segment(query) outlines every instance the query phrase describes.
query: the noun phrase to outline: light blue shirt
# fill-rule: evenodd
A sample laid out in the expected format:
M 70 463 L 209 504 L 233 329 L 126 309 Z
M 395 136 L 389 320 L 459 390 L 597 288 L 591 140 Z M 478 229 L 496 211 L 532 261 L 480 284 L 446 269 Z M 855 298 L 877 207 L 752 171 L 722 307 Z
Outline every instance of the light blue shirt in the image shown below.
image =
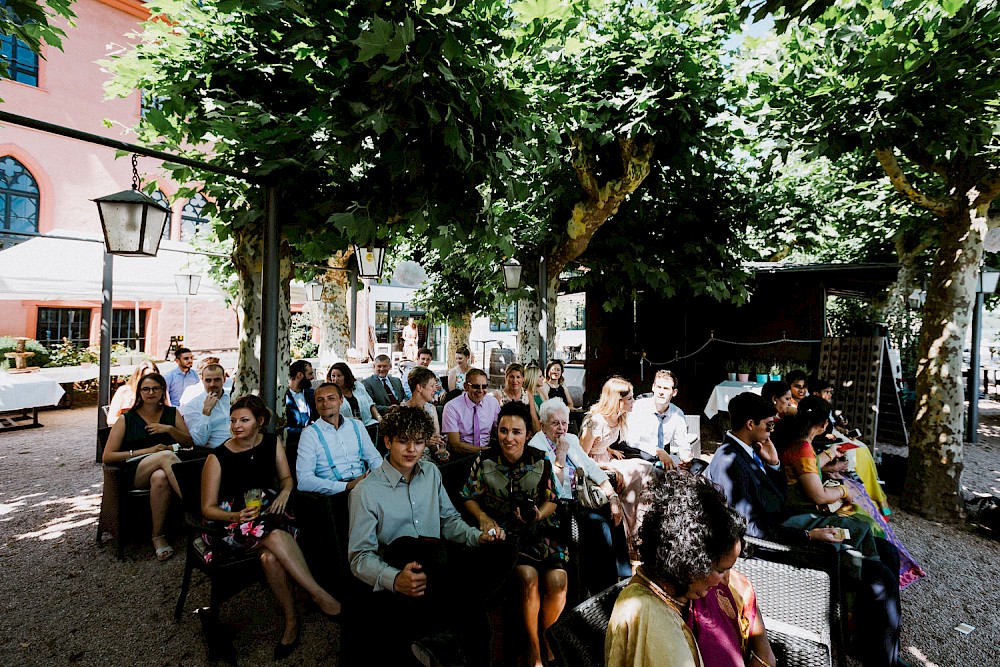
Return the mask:
M 296 462 L 296 473 L 299 491 L 320 493 L 331 495 L 342 493 L 347 489 L 348 482 L 363 474 L 367 470 L 373 470 L 382 464 L 382 458 L 373 444 L 363 424 L 358 420 L 341 418 L 339 428 L 323 419 L 319 419 L 312 425 L 303 429 L 300 437 Z M 327 457 L 327 451 L 314 428 L 320 429 L 329 448 L 330 458 Z M 368 464 L 366 469 L 362 464 L 362 458 Z M 330 464 L 331 458 L 337 474 Z
M 209 416 L 205 416 L 202 412 L 207 394 L 202 392 L 180 408 L 189 432 L 195 445 L 215 448 L 230 438 L 230 406 L 231 396 L 229 392 L 224 391 Z
M 176 407 L 181 406 L 182 398 L 187 387 L 201 383 L 198 373 L 191 368 L 186 372 L 182 372 L 179 367 L 175 365 L 171 370 L 167 371 L 164 375 L 167 385 L 168 394 L 171 404 Z

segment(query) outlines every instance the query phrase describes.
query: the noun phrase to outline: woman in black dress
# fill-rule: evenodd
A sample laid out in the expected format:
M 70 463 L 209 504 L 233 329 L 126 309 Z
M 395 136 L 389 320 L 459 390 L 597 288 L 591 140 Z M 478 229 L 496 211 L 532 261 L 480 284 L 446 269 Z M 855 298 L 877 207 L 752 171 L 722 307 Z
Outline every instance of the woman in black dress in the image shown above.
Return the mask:
M 183 418 L 176 408 L 166 405 L 167 385 L 163 375 L 151 373 L 141 378 L 137 385 L 135 403 L 112 427 L 102 457 L 102 463 L 121 466 L 126 480 L 134 488 L 149 488 L 152 520 L 152 542 L 158 560 L 164 561 L 173 556 L 174 551 L 163 535 L 163 527 L 172 497 L 180 497 L 180 489 L 172 471 L 172 465 L 179 460 L 173 451 L 172 445 L 176 443 L 185 447 L 191 446 L 192 442 Z
M 557 398 L 561 398 L 571 411 L 575 410 L 576 408 L 568 392 L 565 387 L 564 368 L 564 362 L 559 359 L 554 359 L 546 365 L 545 375 L 547 382 L 547 399 Z
M 294 484 L 281 440 L 276 435 L 260 431 L 270 420 L 270 414 L 260 397 L 249 395 L 235 400 L 230 411 L 231 438 L 214 450 L 207 458 L 202 477 L 202 512 L 206 519 L 226 523 L 228 531 L 220 543 L 207 534 L 203 536 L 210 550 L 205 554 L 206 561 L 220 550 L 257 550 L 270 587 L 276 596 L 285 618 L 284 634 L 275 649 L 275 659 L 287 658 L 297 645 L 299 637 L 295 602 L 290 580 L 294 580 L 309 593 L 321 612 L 332 618 L 339 616 L 341 604 L 319 585 L 313 577 L 293 536 L 297 532 L 285 510 Z M 259 507 L 251 501 L 254 496 L 261 498 Z

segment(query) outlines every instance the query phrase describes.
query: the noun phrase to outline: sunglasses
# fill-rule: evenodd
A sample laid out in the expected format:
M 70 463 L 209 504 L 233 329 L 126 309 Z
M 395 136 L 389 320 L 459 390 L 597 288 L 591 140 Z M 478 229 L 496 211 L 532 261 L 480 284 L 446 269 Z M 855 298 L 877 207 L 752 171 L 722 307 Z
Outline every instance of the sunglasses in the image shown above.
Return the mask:
M 467 385 L 470 389 L 479 390 L 486 390 L 489 386 L 487 382 L 487 384 L 479 384 L 467 383 Z

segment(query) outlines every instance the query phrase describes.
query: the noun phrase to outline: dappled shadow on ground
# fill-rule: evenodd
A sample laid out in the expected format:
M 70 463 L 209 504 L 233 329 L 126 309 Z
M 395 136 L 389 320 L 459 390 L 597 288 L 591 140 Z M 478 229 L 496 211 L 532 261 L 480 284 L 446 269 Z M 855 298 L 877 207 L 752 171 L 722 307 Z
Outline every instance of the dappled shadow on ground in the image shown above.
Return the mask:
M 32 539 L 45 540 L 53 540 L 64 536 L 67 531 L 89 527 L 96 527 L 101 501 L 101 491 L 99 483 L 95 489 L 83 489 L 79 495 L 68 497 L 58 497 L 42 492 L 33 493 L 7 498 L 0 494 L 0 524 L 9 523 L 17 520 L 19 531 L 7 534 L 14 540 Z

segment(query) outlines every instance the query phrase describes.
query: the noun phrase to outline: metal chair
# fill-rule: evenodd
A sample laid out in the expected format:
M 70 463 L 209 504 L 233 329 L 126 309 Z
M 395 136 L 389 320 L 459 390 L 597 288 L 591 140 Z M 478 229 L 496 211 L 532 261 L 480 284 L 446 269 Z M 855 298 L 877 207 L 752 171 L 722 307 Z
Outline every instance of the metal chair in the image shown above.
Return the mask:
M 832 665 L 831 637 L 832 618 L 830 601 L 831 579 L 825 572 L 756 559 L 740 559 L 735 568 L 750 579 L 756 591 L 758 604 L 768 636 L 780 664 L 790 667 L 828 667 Z
M 123 478 L 123 471 L 120 466 L 102 463 L 103 475 L 103 485 L 101 505 L 97 529 L 96 539 L 99 544 L 105 532 L 112 535 L 116 542 L 116 553 L 119 561 L 124 561 L 125 531 L 137 534 L 140 527 L 148 538 L 150 532 L 151 521 L 149 501 L 150 489 L 138 489 L 128 486 Z M 104 449 L 111 431 L 110 427 L 98 429 L 98 462 L 102 458 Z
M 556 658 L 556 663 L 565 667 L 603 667 L 605 637 L 612 612 L 618 596 L 629 580 L 625 580 L 580 603 L 568 613 L 564 613 L 562 617 L 548 629 L 547 636 Z

